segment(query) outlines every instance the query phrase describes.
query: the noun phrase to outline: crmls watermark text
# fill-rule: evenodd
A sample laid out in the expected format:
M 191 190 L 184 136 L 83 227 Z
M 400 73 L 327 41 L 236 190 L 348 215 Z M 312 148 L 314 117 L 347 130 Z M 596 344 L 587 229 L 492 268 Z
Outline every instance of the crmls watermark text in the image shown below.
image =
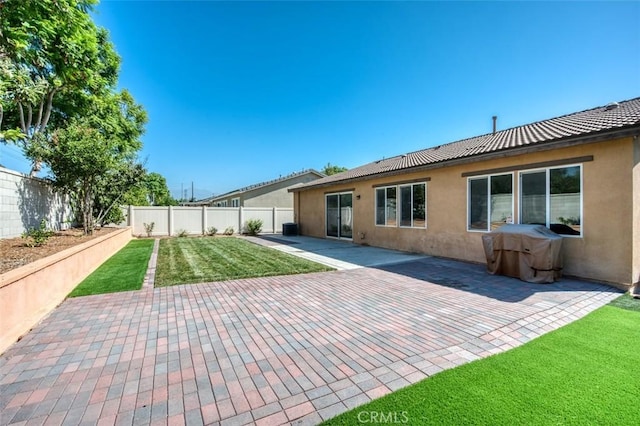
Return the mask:
M 408 413 L 406 411 L 396 412 L 387 412 L 365 411 L 360 411 L 357 416 L 359 423 L 384 424 L 403 424 L 409 421 Z

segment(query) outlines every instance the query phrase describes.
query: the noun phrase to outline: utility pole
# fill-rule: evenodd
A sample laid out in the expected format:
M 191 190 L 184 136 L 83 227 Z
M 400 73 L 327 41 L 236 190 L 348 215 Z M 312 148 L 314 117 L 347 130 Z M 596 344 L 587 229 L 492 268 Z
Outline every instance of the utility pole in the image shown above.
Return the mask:
M 189 201 L 193 202 L 195 201 L 194 194 L 194 184 L 192 180 L 191 185 L 191 200 Z

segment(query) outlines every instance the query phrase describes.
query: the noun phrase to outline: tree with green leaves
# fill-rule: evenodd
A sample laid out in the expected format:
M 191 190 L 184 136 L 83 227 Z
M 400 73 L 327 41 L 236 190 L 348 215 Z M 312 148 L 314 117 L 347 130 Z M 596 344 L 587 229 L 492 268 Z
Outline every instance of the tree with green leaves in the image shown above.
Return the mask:
M 49 166 L 54 185 L 69 194 L 80 212 L 85 233 L 91 233 L 95 225 L 118 220 L 119 209 L 114 207 L 141 185 L 146 172 L 136 158 L 141 146 L 140 137 L 144 130 L 147 115 L 127 91 L 115 92 L 120 60 L 108 38 L 107 30 L 95 26 L 89 13 L 98 0 L 0 0 L 0 142 L 12 141 L 18 143 L 33 163 L 31 174 L 37 173 L 43 162 Z
M 143 180 L 149 203 L 153 206 L 162 206 L 177 205 L 178 201 L 174 199 L 171 195 L 165 179 L 161 174 L 154 172 L 147 174 Z
M 337 174 L 348 170 L 348 168 L 334 165 L 331 165 L 331 163 L 327 163 L 327 165 L 320 171 L 327 176 Z
M 147 117 L 142 107 L 136 104 L 128 92 L 124 91 L 94 98 L 91 109 L 85 112 L 84 116 L 72 118 L 67 126 L 57 129 L 52 135 L 51 142 L 35 138 L 26 151 L 31 158 L 40 158 L 50 167 L 55 186 L 69 193 L 74 198 L 82 214 L 82 219 L 85 233 L 91 234 L 95 226 L 96 218 L 101 222 L 105 221 L 110 210 L 115 207 L 126 189 L 137 184 L 144 176 L 144 169 L 136 163 L 137 154 L 141 147 L 140 137 L 143 132 Z
M 0 129 L 1 141 L 14 140 L 28 153 L 30 144 L 36 142 L 41 145 L 51 141 L 52 132 L 48 131 L 53 123 L 53 129 L 63 127 L 71 118 L 81 115 L 95 98 L 109 92 L 116 82 L 120 60 L 108 38 L 107 31 L 94 25 L 89 13 L 98 0 L 1 0 L 0 5 L 0 115 L 6 130 Z M 33 156 L 32 176 L 40 170 L 42 159 Z
M 133 160 L 121 162 L 104 175 L 100 176 L 96 183 L 96 188 L 93 209 L 93 215 L 96 224 L 102 226 L 113 223 L 118 224 L 123 222 L 125 218 L 123 213 L 119 206 L 129 204 L 129 200 L 133 198 L 144 200 L 146 199 L 146 190 L 144 187 L 144 181 L 146 174 L 143 165 Z
M 16 141 L 20 139 L 22 135 L 21 131 L 18 127 L 5 129 L 3 126 L 5 111 L 11 112 L 13 106 L 14 108 L 13 96 L 14 87 L 18 78 L 15 74 L 15 68 L 13 64 L 0 48 L 0 142 L 6 143 L 8 141 Z
M 119 201 L 121 205 L 148 206 L 162 206 L 179 205 L 178 201 L 171 196 L 165 179 L 161 174 L 154 172 L 149 173 L 144 170 L 142 176 L 135 184 L 131 184 L 126 188 L 121 191 L 122 195 Z M 109 219 L 111 223 L 118 223 L 122 221 L 111 215 Z M 104 192 L 110 192 L 106 188 Z

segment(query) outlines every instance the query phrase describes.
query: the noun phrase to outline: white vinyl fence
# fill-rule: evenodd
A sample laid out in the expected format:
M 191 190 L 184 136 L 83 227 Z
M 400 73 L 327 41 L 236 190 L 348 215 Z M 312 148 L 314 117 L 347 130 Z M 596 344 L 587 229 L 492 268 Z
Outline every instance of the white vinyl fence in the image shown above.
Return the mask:
M 177 235 L 185 232 L 191 235 L 200 235 L 208 233 L 210 228 L 215 227 L 220 235 L 228 228 L 233 228 L 234 233 L 244 233 L 247 221 L 254 219 L 262 220 L 262 233 L 275 233 L 282 232 L 282 224 L 293 222 L 293 208 L 259 207 L 192 207 L 174 206 L 162 207 L 140 206 L 130 206 L 123 209 L 126 217 L 126 225 L 131 227 L 134 235 L 147 235 L 145 224 L 149 225 L 153 223 L 152 236 L 166 236 Z

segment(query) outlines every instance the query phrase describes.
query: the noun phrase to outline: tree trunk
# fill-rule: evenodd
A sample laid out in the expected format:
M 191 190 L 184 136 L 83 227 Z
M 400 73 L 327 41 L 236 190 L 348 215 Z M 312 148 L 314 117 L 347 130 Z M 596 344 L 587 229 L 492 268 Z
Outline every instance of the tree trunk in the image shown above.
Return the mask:
M 38 173 L 41 169 L 42 168 L 42 164 L 41 160 L 33 160 L 31 169 L 29 175 L 31 177 L 36 177 Z
M 92 212 L 93 204 L 92 194 L 91 183 L 85 181 L 82 191 L 82 198 L 83 224 L 84 235 L 92 235 L 93 231 L 93 216 Z
M 96 224 L 97 222 L 98 226 L 103 226 L 102 222 L 112 208 L 114 208 L 116 204 L 120 199 L 122 195 L 121 193 L 111 204 L 106 210 L 101 210 L 96 219 Z
M 93 217 L 93 202 L 92 193 L 90 189 L 87 192 L 87 208 L 88 224 L 88 228 L 87 235 L 92 235 L 93 233 L 94 228 Z
M 45 132 L 47 126 L 51 116 L 53 99 L 58 90 L 57 88 L 53 88 L 41 100 L 38 109 L 37 123 L 32 123 L 33 113 L 33 109 L 31 105 L 29 105 L 28 112 L 28 120 L 26 124 L 24 118 L 24 111 L 21 104 L 19 103 L 21 122 L 26 139 L 24 144 L 28 144 L 30 140 Z M 35 177 L 42 167 L 42 160 L 37 158 L 33 160 L 32 167 L 29 174 L 31 177 Z M 31 136 L 29 136 L 29 132 L 31 132 Z

